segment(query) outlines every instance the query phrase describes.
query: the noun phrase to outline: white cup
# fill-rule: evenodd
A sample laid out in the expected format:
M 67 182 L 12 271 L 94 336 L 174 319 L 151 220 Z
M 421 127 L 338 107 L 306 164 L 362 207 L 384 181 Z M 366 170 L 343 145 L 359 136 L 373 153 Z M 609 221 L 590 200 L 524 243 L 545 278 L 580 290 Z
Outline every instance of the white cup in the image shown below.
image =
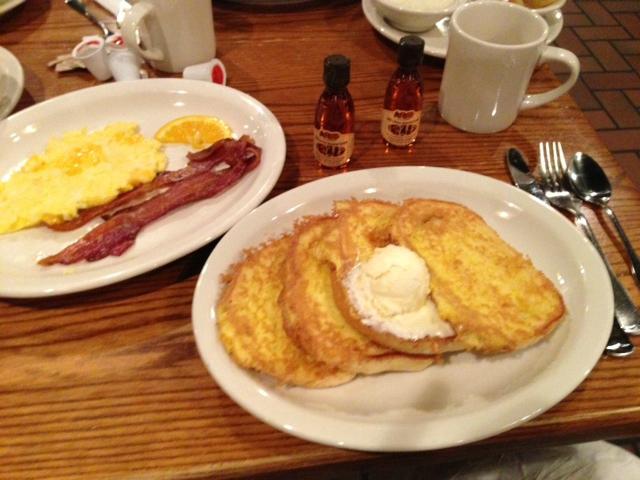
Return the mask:
M 183 78 L 188 79 L 206 81 L 226 85 L 226 79 L 227 77 L 226 70 L 223 63 L 218 59 L 212 59 L 211 61 L 204 63 L 190 66 L 184 69 L 183 74 Z
M 439 109 L 442 116 L 448 123 L 462 130 L 477 133 L 492 133 L 507 129 L 515 120 L 519 111 L 540 106 L 554 100 L 568 91 L 575 83 L 579 75 L 580 67 L 577 57 L 570 51 L 546 45 L 548 26 L 545 20 L 538 14 L 525 7 L 508 2 L 492 0 L 479 0 L 459 7 L 452 15 L 449 27 L 449 43 L 439 97 Z M 557 62 L 565 64 L 570 70 L 570 77 L 560 86 L 541 94 L 525 94 L 535 65 L 545 62 Z
M 121 34 L 115 34 L 110 36 L 106 39 L 107 63 L 115 81 L 125 81 L 139 79 L 141 78 L 140 71 L 140 58 L 125 45 L 124 40 Z
M 96 36 L 85 36 L 80 43 L 75 46 L 72 52 L 72 58 L 82 61 L 85 66 L 96 79 L 102 81 L 108 80 L 112 75 L 107 62 L 107 56 L 105 46 L 105 41 L 102 37 Z
M 127 49 L 115 50 L 109 53 L 107 57 L 107 61 L 112 74 L 115 81 L 124 81 L 140 79 L 141 77 L 138 57 L 133 53 Z
M 137 0 L 126 13 L 121 26 L 121 30 L 128 48 L 135 49 L 143 57 L 148 60 L 152 67 L 160 71 L 176 73 L 181 72 L 187 66 L 204 62 L 215 57 L 216 49 L 211 0 Z

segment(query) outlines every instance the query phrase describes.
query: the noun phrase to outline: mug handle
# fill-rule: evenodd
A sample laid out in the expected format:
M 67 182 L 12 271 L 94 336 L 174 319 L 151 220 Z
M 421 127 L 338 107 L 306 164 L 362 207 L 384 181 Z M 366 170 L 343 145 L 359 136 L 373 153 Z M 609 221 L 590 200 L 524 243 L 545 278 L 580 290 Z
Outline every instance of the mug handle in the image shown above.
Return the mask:
M 520 106 L 520 110 L 525 110 L 538 107 L 554 100 L 564 94 L 573 87 L 577 80 L 580 72 L 580 64 L 578 59 L 575 54 L 567 50 L 551 46 L 548 46 L 540 57 L 539 64 L 547 62 L 555 62 L 565 64 L 570 70 L 570 76 L 563 84 L 547 92 L 539 94 L 529 94 L 525 96 Z
M 135 48 L 140 55 L 146 59 L 159 61 L 164 59 L 164 55 L 161 49 L 157 48 L 143 48 L 141 45 L 141 31 L 146 17 L 151 14 L 153 10 L 153 6 L 144 2 L 140 2 L 134 4 L 126 13 L 122 22 L 121 28 L 121 32 L 125 40 L 125 44 L 129 47 Z M 150 36 L 146 35 L 147 39 Z

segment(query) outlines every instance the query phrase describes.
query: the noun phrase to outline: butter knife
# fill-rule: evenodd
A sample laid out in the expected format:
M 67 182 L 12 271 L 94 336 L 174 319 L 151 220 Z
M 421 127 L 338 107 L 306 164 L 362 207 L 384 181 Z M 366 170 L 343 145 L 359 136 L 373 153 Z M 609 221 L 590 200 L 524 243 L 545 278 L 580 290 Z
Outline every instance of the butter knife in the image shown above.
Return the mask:
M 540 185 L 533 175 L 523 154 L 517 148 L 511 148 L 507 150 L 506 163 L 513 182 L 519 188 L 525 191 L 544 203 L 548 204 L 548 201 Z
M 517 148 L 509 148 L 506 154 L 506 162 L 509 173 L 515 185 L 533 196 L 543 203 L 549 204 L 543 189 L 534 176 L 524 155 Z M 618 357 L 622 357 L 630 355 L 634 351 L 634 347 L 628 336 L 621 328 L 617 317 L 617 313 L 614 313 L 614 319 L 610 336 L 605 349 L 605 353 L 611 356 Z M 608 262 L 597 245 L 594 245 L 601 256 L 611 276 L 611 272 L 608 266 Z M 583 233 L 593 244 L 593 239 L 583 229 Z M 617 278 L 611 277 L 612 282 L 617 282 Z

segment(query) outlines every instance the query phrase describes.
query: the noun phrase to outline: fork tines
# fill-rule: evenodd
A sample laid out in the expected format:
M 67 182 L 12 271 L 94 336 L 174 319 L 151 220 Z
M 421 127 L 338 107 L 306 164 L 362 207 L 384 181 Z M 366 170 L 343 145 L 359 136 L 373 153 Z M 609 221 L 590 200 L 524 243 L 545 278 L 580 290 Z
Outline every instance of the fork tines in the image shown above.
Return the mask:
M 551 142 L 539 142 L 539 160 L 541 175 L 544 181 L 552 186 L 557 188 L 562 186 L 568 167 L 561 143 L 555 141 Z

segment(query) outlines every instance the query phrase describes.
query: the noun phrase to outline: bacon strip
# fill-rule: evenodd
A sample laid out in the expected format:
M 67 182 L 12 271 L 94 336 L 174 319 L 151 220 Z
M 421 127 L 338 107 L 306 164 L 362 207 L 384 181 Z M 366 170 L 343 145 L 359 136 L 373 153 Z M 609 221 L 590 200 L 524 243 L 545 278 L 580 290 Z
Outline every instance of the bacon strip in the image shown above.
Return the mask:
M 234 156 L 223 159 L 231 167 L 223 172 L 206 171 L 191 175 L 169 185 L 165 191 L 142 203 L 115 215 L 89 232 L 83 237 L 57 254 L 42 259 L 38 263 L 42 265 L 71 264 L 84 260 L 95 261 L 110 255 L 118 256 L 125 252 L 134 242 L 137 235 L 144 226 L 178 207 L 203 199 L 212 197 L 234 185 L 248 172 L 259 164 L 261 151 L 258 147 L 248 142 L 244 142 L 244 148 L 234 150 Z
M 166 186 L 180 181 L 193 175 L 210 170 L 222 163 L 231 156 L 240 154 L 247 147 L 247 143 L 252 143 L 248 136 L 243 136 L 239 140 L 225 139 L 219 141 L 207 148 L 198 152 L 190 153 L 187 156 L 191 162 L 187 166 L 179 170 L 164 172 L 158 175 L 153 181 L 139 186 L 127 192 L 121 194 L 109 203 L 82 210 L 77 218 L 56 224 L 48 225 L 50 229 L 57 231 L 69 231 L 79 228 L 95 218 L 102 216 L 109 217 L 124 209 L 128 209 L 147 200 L 160 193 Z

